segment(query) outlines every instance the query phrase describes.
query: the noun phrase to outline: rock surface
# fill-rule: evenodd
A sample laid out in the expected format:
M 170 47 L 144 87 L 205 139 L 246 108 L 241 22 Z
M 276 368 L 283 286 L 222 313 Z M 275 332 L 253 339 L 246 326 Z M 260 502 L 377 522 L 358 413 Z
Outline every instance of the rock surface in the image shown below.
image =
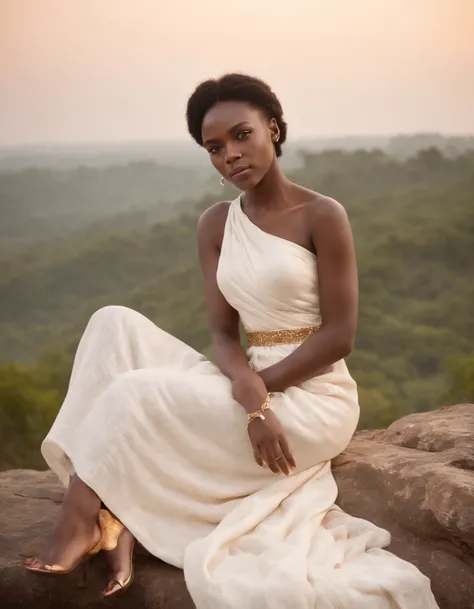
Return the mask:
M 346 451 L 334 461 L 334 471 L 340 490 L 338 502 L 343 509 L 357 516 L 369 519 L 392 532 L 391 551 L 417 565 L 432 581 L 432 587 L 441 609 L 474 609 L 474 405 L 460 405 L 428 413 L 412 415 L 398 421 L 384 431 L 359 432 Z M 82 568 L 67 576 L 37 576 L 22 570 L 21 563 L 24 557 L 34 555 L 40 548 L 54 521 L 63 493 L 62 489 L 51 472 L 15 471 L 0 473 L 0 608 L 17 609 L 28 607 L 43 609 L 99 608 L 104 606 L 99 593 L 107 575 L 100 555 L 89 562 L 90 568 Z M 151 557 L 142 549 L 136 555 L 136 575 L 134 585 L 127 593 L 107 602 L 118 609 L 193 609 L 193 604 L 186 590 L 182 572 Z
M 40 575 L 27 572 L 21 565 L 23 559 L 38 552 L 52 526 L 63 495 L 63 487 L 58 484 L 56 476 L 50 472 L 40 472 L 20 470 L 0 473 L 0 609 L 97 609 L 112 606 L 116 609 L 195 609 L 185 585 L 182 571 L 172 567 L 152 557 L 140 548 L 135 554 L 135 577 L 133 587 L 124 594 L 104 601 L 99 594 L 106 583 L 107 573 L 101 553 L 71 574 L 58 576 Z
M 353 439 L 347 450 L 333 462 L 333 469 L 339 488 L 338 504 L 349 513 L 369 520 L 391 532 L 393 540 L 388 550 L 414 564 L 431 579 L 432 588 L 441 609 L 474 609 L 474 405 L 459 405 L 427 413 L 410 415 L 394 423 L 385 431 L 359 432 Z

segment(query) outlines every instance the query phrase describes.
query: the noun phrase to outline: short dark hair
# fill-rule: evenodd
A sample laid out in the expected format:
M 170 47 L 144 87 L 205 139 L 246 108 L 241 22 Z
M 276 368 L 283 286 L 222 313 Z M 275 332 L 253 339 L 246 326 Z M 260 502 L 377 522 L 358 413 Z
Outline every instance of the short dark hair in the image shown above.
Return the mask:
M 188 130 L 193 139 L 201 146 L 203 145 L 202 132 L 202 123 L 207 112 L 217 103 L 223 101 L 236 101 L 245 102 L 257 109 L 262 111 L 268 119 L 275 118 L 280 131 L 279 141 L 274 143 L 276 154 L 279 158 L 282 153 L 281 146 L 286 141 L 287 131 L 287 124 L 284 120 L 282 107 L 276 95 L 264 81 L 254 77 L 237 73 L 229 73 L 217 79 L 210 79 L 199 84 L 188 100 L 186 115 Z

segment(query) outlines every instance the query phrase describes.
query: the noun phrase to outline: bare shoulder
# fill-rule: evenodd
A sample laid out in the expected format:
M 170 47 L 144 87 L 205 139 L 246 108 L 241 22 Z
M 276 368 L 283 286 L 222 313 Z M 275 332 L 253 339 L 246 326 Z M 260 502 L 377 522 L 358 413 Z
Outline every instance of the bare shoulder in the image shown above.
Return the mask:
M 198 222 L 198 228 L 203 227 L 210 227 L 208 226 L 224 221 L 224 224 L 227 218 L 229 208 L 231 203 L 227 201 L 221 201 L 223 202 L 218 202 L 212 205 L 203 212 L 200 216 Z
M 204 241 L 213 243 L 220 248 L 222 242 L 226 220 L 231 203 L 227 201 L 217 202 L 203 212 L 198 220 L 197 227 L 198 239 L 200 242 Z
M 352 247 L 353 241 L 352 232 L 347 212 L 342 204 L 330 197 L 313 191 L 307 191 L 306 206 L 306 219 L 309 229 L 313 246 L 317 254 L 319 254 L 324 251 L 330 251 L 334 254 L 334 248 L 339 248 L 344 250 Z
M 307 207 L 308 215 L 308 219 L 314 224 L 324 225 L 347 224 L 348 222 L 348 215 L 343 205 L 336 200 L 328 196 L 315 192 L 309 192 L 309 198 Z

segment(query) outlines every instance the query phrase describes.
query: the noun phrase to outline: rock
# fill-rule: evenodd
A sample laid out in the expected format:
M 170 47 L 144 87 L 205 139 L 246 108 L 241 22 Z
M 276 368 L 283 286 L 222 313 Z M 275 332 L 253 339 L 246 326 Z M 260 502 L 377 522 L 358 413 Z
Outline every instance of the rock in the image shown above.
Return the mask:
M 106 581 L 107 574 L 102 555 L 95 557 L 83 567 L 68 575 L 60 576 L 38 575 L 27 572 L 21 566 L 23 559 L 38 552 L 51 528 L 63 497 L 63 489 L 53 473 L 19 470 L 0 473 L 0 609 L 24 609 L 28 607 L 36 609 L 103 609 L 104 603 L 117 609 L 195 609 L 186 588 L 182 571 L 166 564 L 151 556 L 141 548 L 137 551 L 135 559 L 136 569 L 134 585 L 126 594 L 115 597 L 106 602 L 99 595 Z
M 474 405 L 459 405 L 427 413 L 410 415 L 394 423 L 385 431 L 358 432 L 347 450 L 333 462 L 333 469 L 339 488 L 338 505 L 348 513 L 370 520 L 391 532 L 393 540 L 388 550 L 414 564 L 431 579 L 433 591 L 441 609 L 474 609 Z
M 432 412 L 408 416 L 392 424 L 387 430 L 359 432 L 344 453 L 334 461 L 334 471 L 340 490 L 338 502 L 343 509 L 356 516 L 368 519 L 392 532 L 391 551 L 418 566 L 432 581 L 432 587 L 441 609 L 474 609 L 474 405 L 460 405 Z M 101 554 L 90 561 L 91 569 L 81 568 L 69 575 L 60 577 L 39 576 L 26 572 L 21 566 L 22 560 L 38 551 L 51 528 L 64 492 L 51 472 L 15 471 L 0 473 L 0 596 L 2 609 L 63 609 L 104 607 L 100 591 L 107 577 Z M 110 600 L 117 609 L 195 609 L 186 589 L 182 572 L 152 557 L 140 548 L 136 556 L 136 582 L 126 594 Z

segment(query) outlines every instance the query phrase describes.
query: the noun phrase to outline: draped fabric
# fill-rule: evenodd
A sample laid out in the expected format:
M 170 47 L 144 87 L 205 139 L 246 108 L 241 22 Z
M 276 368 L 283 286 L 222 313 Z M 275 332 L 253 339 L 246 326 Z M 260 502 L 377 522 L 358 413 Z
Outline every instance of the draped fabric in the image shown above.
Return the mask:
M 357 388 L 343 360 L 336 363 L 327 373 L 272 396 L 271 405 L 285 430 L 298 467 L 291 476 L 276 475 L 256 464 L 247 434 L 245 410 L 233 399 L 230 382 L 210 361 L 133 310 L 112 305 L 94 313 L 77 349 L 68 394 L 41 449 L 48 464 L 65 484 L 75 471 L 100 497 L 148 551 L 168 563 L 183 568 L 187 585 L 198 609 L 436 609 L 428 578 L 412 565 L 381 549 L 390 543 L 389 533 L 366 521 L 349 516 L 334 505 L 338 491 L 329 462 L 346 448 L 355 430 L 359 414 Z M 217 274 L 219 288 L 249 331 L 291 329 L 320 323 L 316 256 L 298 245 L 260 230 L 242 211 L 240 196 L 230 205 Z M 298 345 L 270 347 L 253 347 L 248 350 L 249 363 L 257 371 L 286 358 Z

